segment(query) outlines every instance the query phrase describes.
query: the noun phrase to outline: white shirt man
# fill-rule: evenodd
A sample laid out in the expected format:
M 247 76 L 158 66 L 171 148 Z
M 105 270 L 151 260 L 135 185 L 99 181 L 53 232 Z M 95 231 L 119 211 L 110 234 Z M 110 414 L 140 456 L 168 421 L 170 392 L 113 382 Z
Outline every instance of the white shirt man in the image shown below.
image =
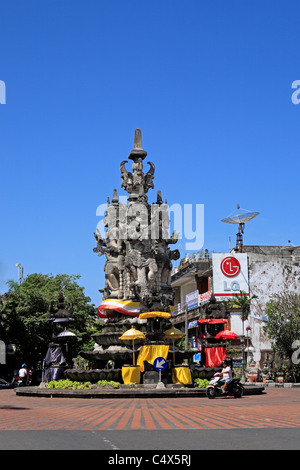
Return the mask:
M 23 364 L 18 374 L 20 378 L 21 378 L 24 383 L 28 382 L 27 381 L 28 372 L 26 368 L 26 366 L 27 365 Z

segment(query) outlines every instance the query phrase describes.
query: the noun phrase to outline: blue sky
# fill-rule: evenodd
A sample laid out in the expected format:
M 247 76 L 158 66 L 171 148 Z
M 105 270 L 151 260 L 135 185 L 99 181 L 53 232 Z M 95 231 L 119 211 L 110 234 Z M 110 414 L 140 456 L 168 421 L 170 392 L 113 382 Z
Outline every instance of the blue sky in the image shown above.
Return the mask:
M 105 260 L 93 253 L 95 229 L 99 219 L 96 215 L 97 206 L 105 202 L 116 187 L 122 195 L 119 164 L 132 150 L 134 130 L 141 127 L 144 147 L 156 167 L 155 188 L 148 193 L 150 203 L 156 199 L 156 190 L 161 189 L 169 204 L 205 204 L 204 248 L 217 251 L 227 251 L 229 237 L 235 242 L 235 227 L 219 222 L 235 209 L 238 202 L 242 208 L 261 212 L 259 216 L 246 226 L 244 244 L 286 245 L 288 240 L 299 245 L 299 150 L 300 106 L 292 103 L 292 81 L 300 79 L 300 53 L 299 2 L 278 0 L 42 0 L 12 1 L 1 1 L 0 56 L 0 79 L 6 84 L 6 105 L 0 105 L 1 211 L 0 252 L 0 291 L 5 292 L 7 279 L 17 279 L 16 263 L 23 263 L 25 276 L 33 272 L 81 274 L 80 283 L 96 305 L 102 300 L 98 290 L 104 286 L 103 266 Z

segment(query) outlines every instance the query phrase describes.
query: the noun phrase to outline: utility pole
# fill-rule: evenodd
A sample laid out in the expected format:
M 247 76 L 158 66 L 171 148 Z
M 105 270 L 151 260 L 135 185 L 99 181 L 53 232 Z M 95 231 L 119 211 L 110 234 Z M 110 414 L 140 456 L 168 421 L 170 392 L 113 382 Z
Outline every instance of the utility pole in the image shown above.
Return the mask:
M 16 267 L 18 267 L 18 276 L 19 284 L 20 286 L 23 280 L 23 267 L 19 262 L 18 264 L 17 262 Z
M 188 312 L 187 303 L 185 306 L 185 350 L 189 349 L 188 348 Z

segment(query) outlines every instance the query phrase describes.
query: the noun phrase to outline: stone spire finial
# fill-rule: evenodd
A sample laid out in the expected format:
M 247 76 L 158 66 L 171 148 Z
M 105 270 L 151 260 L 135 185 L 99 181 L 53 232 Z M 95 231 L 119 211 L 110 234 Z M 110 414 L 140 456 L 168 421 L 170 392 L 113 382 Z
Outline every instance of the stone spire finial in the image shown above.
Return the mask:
M 129 158 L 135 161 L 139 158 L 143 159 L 147 156 L 147 152 L 146 151 L 142 149 L 142 140 L 141 131 L 140 129 L 136 129 L 135 131 L 134 138 L 134 147 L 132 151 L 130 153 L 128 158 Z
M 135 131 L 134 140 L 134 149 L 142 149 L 142 140 L 141 131 L 140 129 L 136 129 Z
M 113 193 L 112 203 L 115 204 L 119 202 L 118 199 L 117 189 L 115 189 L 114 188 Z

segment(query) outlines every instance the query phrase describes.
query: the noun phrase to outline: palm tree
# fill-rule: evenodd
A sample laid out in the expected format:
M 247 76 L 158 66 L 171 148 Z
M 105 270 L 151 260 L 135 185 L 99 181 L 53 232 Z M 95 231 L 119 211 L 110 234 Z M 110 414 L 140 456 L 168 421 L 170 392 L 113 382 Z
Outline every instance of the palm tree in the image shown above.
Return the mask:
M 241 289 L 240 294 L 233 294 L 234 300 L 228 302 L 230 307 L 238 308 L 241 312 L 241 317 L 243 321 L 247 320 L 250 312 L 250 305 L 252 300 L 258 298 L 258 296 L 254 295 L 250 297 L 243 291 Z
M 251 297 L 241 290 L 239 294 L 233 294 L 234 300 L 228 302 L 228 306 L 231 307 L 241 310 L 242 328 L 243 343 L 242 344 L 242 380 L 245 380 L 244 373 L 245 360 L 244 355 L 245 351 L 244 350 L 244 324 L 245 320 L 247 320 L 250 313 L 250 308 L 251 302 L 254 298 L 255 299 L 259 297 L 255 295 L 252 295 Z

